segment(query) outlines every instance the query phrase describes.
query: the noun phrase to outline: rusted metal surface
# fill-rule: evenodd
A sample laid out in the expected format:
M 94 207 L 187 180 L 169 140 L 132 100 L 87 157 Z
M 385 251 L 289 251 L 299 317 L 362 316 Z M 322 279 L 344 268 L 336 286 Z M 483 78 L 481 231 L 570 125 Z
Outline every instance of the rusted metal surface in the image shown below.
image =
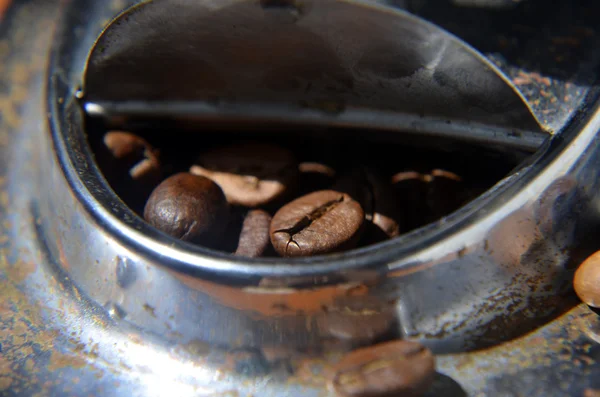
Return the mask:
M 438 369 L 457 380 L 468 373 L 469 383 L 463 385 L 470 395 L 551 396 L 583 396 L 586 388 L 597 389 L 600 384 L 599 346 L 597 336 L 599 321 L 598 316 L 582 304 L 567 312 L 553 321 L 530 334 L 495 347 L 472 354 L 452 355 L 438 357 Z
M 10 10 L 0 43 L 0 245 L 0 395 L 56 395 L 157 396 L 161 395 L 242 396 L 328 395 L 324 373 L 340 359 L 339 354 L 311 355 L 281 348 L 222 350 L 201 340 L 179 342 L 148 334 L 118 319 L 122 314 L 116 302 L 105 311 L 73 284 L 69 274 L 70 264 L 60 245 L 51 253 L 42 226 L 54 214 L 38 213 L 39 196 L 43 195 L 37 174 L 44 155 L 38 148 L 49 145 L 43 90 L 48 47 L 58 1 L 36 0 Z M 573 295 L 559 296 L 564 313 L 540 327 L 537 322 L 525 336 L 505 338 L 503 334 L 513 323 L 499 320 L 485 337 L 494 342 L 495 346 L 468 353 L 437 355 L 438 374 L 427 396 L 594 396 L 600 388 L 600 323 L 596 314 L 571 300 Z M 542 232 L 553 226 L 541 205 L 539 217 Z M 146 302 L 139 302 L 150 318 L 157 308 Z M 486 251 L 497 249 L 497 255 L 508 255 L 501 247 L 485 246 Z M 121 266 L 122 274 L 126 274 L 122 259 L 104 265 Z M 554 197 L 563 189 L 559 186 L 548 193 Z M 126 4 L 114 1 L 114 13 Z M 534 246 L 522 255 L 537 255 Z M 544 82 L 544 77 L 528 75 L 530 79 Z M 501 339 L 511 339 L 504 343 L 496 343 Z M 527 302 L 533 309 L 537 302 Z

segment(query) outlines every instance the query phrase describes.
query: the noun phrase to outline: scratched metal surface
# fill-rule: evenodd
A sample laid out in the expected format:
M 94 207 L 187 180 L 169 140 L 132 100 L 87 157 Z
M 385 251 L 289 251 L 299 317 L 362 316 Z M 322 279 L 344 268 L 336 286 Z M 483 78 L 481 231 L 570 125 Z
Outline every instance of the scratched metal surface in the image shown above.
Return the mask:
M 274 396 L 297 395 L 316 396 L 327 395 L 323 376 L 338 356 L 315 359 L 299 357 L 281 362 L 271 362 L 257 352 L 223 352 L 200 343 L 180 345 L 167 344 L 135 329 L 116 325 L 103 311 L 99 311 L 81 295 L 44 249 L 37 227 L 43 220 L 34 214 L 36 199 L 42 193 L 36 189 L 39 146 L 48 144 L 43 86 L 47 51 L 58 0 L 31 0 L 19 2 L 19 7 L 11 8 L 0 30 L 0 273 L 0 395 L 86 395 L 119 396 L 146 395 Z M 486 350 L 471 353 L 438 356 L 438 376 L 428 396 L 576 396 L 593 397 L 591 389 L 600 389 L 600 324 L 596 315 L 579 304 L 546 325 L 524 336 Z M 114 1 L 115 12 L 126 4 Z
M 406 6 L 410 11 L 437 24 L 460 37 L 486 55 L 511 78 L 527 99 L 534 112 L 542 123 L 558 132 L 583 103 L 589 87 L 597 78 L 600 61 L 600 34 L 597 28 L 597 20 L 600 15 L 600 4 L 592 0 L 575 2 L 567 1 L 554 2 L 551 7 L 545 0 L 533 0 L 514 2 L 512 7 L 497 9 L 482 7 L 454 7 L 449 0 L 434 1 L 413 0 Z
M 282 11 L 281 7 L 259 6 L 253 1 L 222 1 L 156 0 L 130 10 L 104 30 L 90 54 L 80 96 L 88 113 L 110 120 L 134 117 L 147 118 L 163 113 L 168 116 L 190 114 L 199 117 L 242 119 L 259 116 L 260 120 L 286 119 L 290 124 L 295 122 L 350 126 L 367 125 L 370 129 L 387 128 L 406 133 L 457 135 L 462 139 L 468 139 L 469 131 L 480 139 L 503 141 L 501 131 L 508 135 L 506 144 L 522 148 L 525 144 L 535 150 L 548 135 L 540 131 L 540 126 L 521 96 L 488 60 L 453 36 L 413 15 L 366 1 L 305 1 Z M 177 77 L 171 74 L 172 69 L 178 70 Z M 403 37 L 391 42 L 388 37 Z M 203 51 L 189 51 L 200 47 Z

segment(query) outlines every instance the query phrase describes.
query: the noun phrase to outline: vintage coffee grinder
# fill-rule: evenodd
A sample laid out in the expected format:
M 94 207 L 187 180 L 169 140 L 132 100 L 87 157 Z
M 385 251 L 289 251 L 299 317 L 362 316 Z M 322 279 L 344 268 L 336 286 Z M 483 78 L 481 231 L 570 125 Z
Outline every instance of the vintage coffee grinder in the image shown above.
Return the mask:
M 575 267 L 599 247 L 597 233 L 600 211 L 597 180 L 600 161 L 597 74 L 600 58 L 595 20 L 600 8 L 593 2 L 565 2 L 549 7 L 542 1 L 199 0 L 43 0 L 14 1 L 2 21 L 2 115 L 0 121 L 0 297 L 0 390 L 7 395 L 101 395 L 302 396 L 335 395 L 327 380 L 332 367 L 346 351 L 388 340 L 416 340 L 435 352 L 437 372 L 425 396 L 503 395 L 592 396 L 600 386 L 598 315 L 577 300 L 570 288 Z M 510 168 L 475 198 L 452 213 L 397 238 L 371 246 L 342 253 L 295 260 L 281 258 L 243 259 L 179 241 L 150 226 L 121 200 L 98 167 L 92 143 L 99 129 L 177 129 L 200 135 L 206 126 L 223 129 L 233 124 L 239 136 L 254 133 L 244 126 L 265 125 L 272 136 L 317 139 L 321 136 L 408 145 L 460 158 L 471 169 Z M 366 331 L 353 333 L 339 327 L 335 308 L 341 301 L 357 299 L 386 307 L 382 330 L 375 330 L 367 312 L 352 319 Z

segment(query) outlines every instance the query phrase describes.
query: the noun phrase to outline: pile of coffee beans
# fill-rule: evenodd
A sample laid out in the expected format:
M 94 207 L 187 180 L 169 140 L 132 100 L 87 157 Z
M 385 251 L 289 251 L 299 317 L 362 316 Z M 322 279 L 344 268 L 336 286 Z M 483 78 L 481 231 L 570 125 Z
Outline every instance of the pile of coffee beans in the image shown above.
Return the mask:
M 231 140 L 203 145 L 192 139 L 175 146 L 165 136 L 152 145 L 146 135 L 120 131 L 107 131 L 96 143 L 96 159 L 107 180 L 123 201 L 153 226 L 178 239 L 245 257 L 304 257 L 339 252 L 388 240 L 443 217 L 473 198 L 495 182 L 482 184 L 461 175 L 460 171 L 445 167 L 434 157 L 414 162 L 407 161 L 411 153 L 360 142 L 346 145 L 337 141 L 321 144 L 317 141 Z

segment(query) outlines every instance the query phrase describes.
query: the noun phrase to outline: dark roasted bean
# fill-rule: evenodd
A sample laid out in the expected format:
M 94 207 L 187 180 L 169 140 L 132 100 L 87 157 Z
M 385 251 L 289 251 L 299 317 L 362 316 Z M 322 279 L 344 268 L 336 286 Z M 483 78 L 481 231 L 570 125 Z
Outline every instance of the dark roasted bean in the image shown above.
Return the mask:
M 149 223 L 166 233 L 182 240 L 207 245 L 215 243 L 222 235 L 228 223 L 229 208 L 224 195 L 219 186 L 209 179 L 204 177 L 185 173 L 181 173 L 171 176 L 158 185 L 149 198 L 144 211 L 144 217 Z
M 364 213 L 359 203 L 346 194 L 330 190 L 325 190 L 308 194 L 289 203 L 280 209 L 273 218 L 270 230 L 271 240 L 275 249 L 280 255 L 288 257 L 317 255 L 352 248 L 360 235 L 364 219 Z
M 99 153 L 98 160 L 109 182 L 126 203 L 134 207 L 141 207 L 154 187 L 159 183 L 162 176 L 162 171 L 158 156 L 158 151 L 151 146 L 146 140 L 132 133 L 119 131 L 112 131 L 105 134 L 103 141 L 104 149 Z
M 298 171 L 295 159 L 291 152 L 279 146 L 263 144 L 241 144 L 213 150 L 202 154 L 194 165 L 190 169 L 190 173 L 207 177 L 215 181 L 222 189 L 230 204 L 248 207 L 256 207 L 266 205 L 275 201 L 296 188 Z
M 265 211 L 257 209 L 248 212 L 243 222 L 238 245 L 234 255 L 249 257 L 260 257 L 266 252 L 270 245 L 270 240 L 269 231 L 271 220 L 271 216 Z

